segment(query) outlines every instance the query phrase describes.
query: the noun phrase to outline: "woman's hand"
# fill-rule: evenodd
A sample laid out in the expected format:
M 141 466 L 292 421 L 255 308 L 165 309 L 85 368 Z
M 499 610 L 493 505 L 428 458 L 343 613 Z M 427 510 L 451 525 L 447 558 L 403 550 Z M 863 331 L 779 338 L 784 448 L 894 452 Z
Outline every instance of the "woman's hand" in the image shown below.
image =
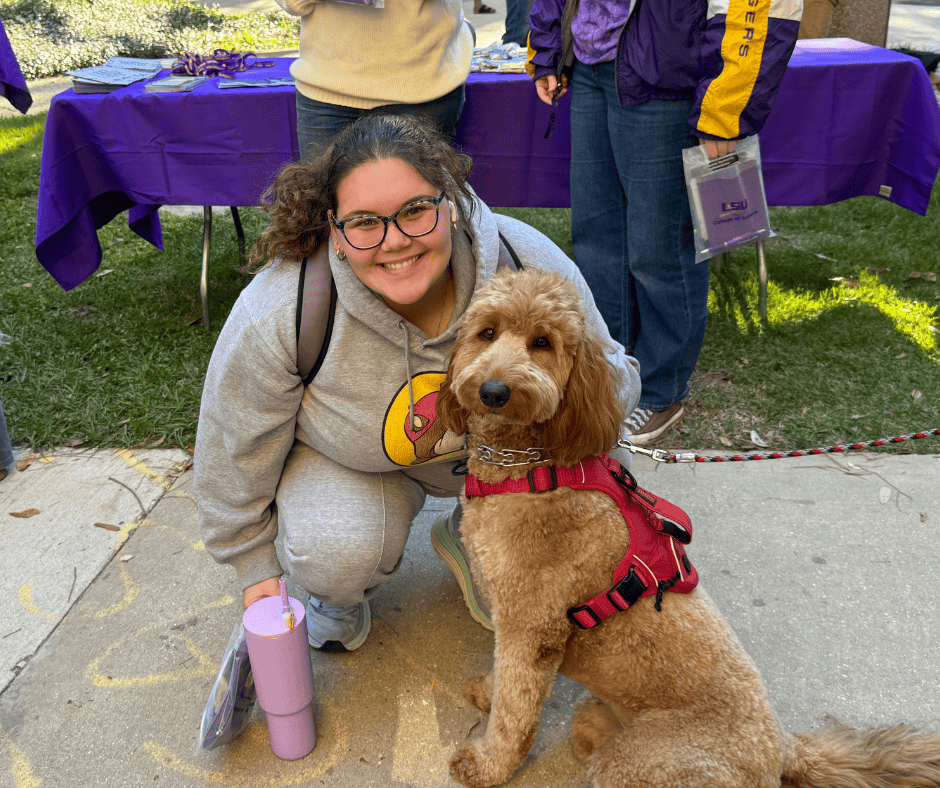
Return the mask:
M 738 140 L 722 140 L 700 139 L 699 144 L 704 145 L 709 159 L 711 159 L 733 153 L 737 145 Z
M 275 577 L 266 580 L 246 588 L 243 593 L 243 608 L 246 609 L 252 604 L 262 598 L 273 596 L 279 596 L 280 592 L 279 582 L 279 578 Z
M 562 79 L 560 88 L 557 76 L 549 74 L 541 77 L 535 80 L 535 84 L 538 96 L 546 104 L 551 105 L 555 99 L 559 98 L 564 95 L 567 90 L 568 81 L 566 76 L 562 75 Z

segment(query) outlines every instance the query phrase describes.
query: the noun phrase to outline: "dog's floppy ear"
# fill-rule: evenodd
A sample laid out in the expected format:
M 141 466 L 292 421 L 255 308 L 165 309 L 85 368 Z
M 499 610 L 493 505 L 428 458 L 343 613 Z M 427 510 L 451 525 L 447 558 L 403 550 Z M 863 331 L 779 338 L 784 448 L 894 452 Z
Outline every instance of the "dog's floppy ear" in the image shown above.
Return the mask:
M 624 416 L 618 393 L 619 375 L 605 356 L 600 342 L 592 335 L 586 333 L 577 351 L 564 396 L 555 415 L 547 422 L 544 437 L 545 447 L 557 465 L 572 465 L 588 457 L 607 452 L 617 443 Z
M 464 435 L 467 430 L 467 412 L 459 403 L 456 396 L 451 387 L 453 376 L 454 364 L 451 360 L 444 380 L 440 388 L 436 403 L 437 417 L 446 428 L 457 435 Z

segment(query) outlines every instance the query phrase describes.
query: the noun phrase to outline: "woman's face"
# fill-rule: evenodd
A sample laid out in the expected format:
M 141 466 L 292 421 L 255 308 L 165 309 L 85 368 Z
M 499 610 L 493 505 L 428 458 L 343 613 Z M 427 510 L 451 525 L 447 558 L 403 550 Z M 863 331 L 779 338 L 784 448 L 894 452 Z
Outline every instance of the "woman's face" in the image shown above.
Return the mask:
M 401 232 L 394 222 L 389 222 L 384 240 L 374 248 L 362 250 L 354 248 L 334 225 L 330 227 L 334 246 L 346 254 L 348 263 L 363 284 L 382 298 L 391 309 L 416 305 L 442 280 L 451 258 L 451 206 L 446 197 L 439 205 L 437 226 L 430 233 L 417 237 L 411 237 Z M 339 182 L 337 193 L 337 209 L 333 218 L 340 222 L 359 215 L 386 217 L 417 201 L 437 198 L 441 191 L 425 180 L 408 164 L 399 159 L 385 159 L 360 165 Z

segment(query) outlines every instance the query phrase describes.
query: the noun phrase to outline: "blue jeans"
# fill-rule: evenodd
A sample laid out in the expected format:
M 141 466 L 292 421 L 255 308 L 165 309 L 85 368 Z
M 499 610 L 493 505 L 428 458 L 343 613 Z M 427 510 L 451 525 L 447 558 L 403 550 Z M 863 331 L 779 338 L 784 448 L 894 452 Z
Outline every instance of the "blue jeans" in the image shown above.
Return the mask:
M 533 0 L 506 0 L 506 9 L 505 32 L 501 40 L 502 44 L 514 43 L 526 48 L 530 31 L 529 16 Z
M 366 110 L 321 102 L 307 97 L 297 91 L 296 96 L 298 146 L 302 158 L 309 145 L 318 147 L 355 120 L 368 113 L 421 114 L 430 117 L 446 137 L 453 139 L 456 126 L 465 102 L 465 85 L 460 85 L 451 92 L 431 101 L 415 104 L 394 104 L 384 105 L 372 110 Z
M 2 401 L 0 401 L 0 470 L 12 470 L 15 464 L 15 461 L 5 419 L 5 416 L 2 405 Z
M 612 335 L 639 360 L 642 385 L 639 407 L 661 412 L 689 395 L 688 381 L 698 360 L 706 327 L 710 267 L 707 262 L 695 264 L 691 217 L 680 151 L 695 144 L 687 123 L 691 101 L 651 101 L 641 105 L 623 106 L 618 100 L 614 62 L 588 65 L 575 61 L 571 85 L 571 231 L 575 257 Z

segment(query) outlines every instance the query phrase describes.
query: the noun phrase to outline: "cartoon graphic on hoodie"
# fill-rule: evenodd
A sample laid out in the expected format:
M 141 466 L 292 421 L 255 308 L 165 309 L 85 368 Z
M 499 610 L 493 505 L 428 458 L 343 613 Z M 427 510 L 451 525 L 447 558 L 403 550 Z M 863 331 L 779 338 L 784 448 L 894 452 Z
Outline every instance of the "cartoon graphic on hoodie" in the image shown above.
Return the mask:
M 436 403 L 441 383 L 446 375 L 440 371 L 416 374 L 411 380 L 411 386 L 403 385 L 390 405 L 385 418 L 383 433 L 384 449 L 389 459 L 399 465 L 414 465 L 454 458 L 464 453 L 464 438 L 449 431 L 437 420 Z

